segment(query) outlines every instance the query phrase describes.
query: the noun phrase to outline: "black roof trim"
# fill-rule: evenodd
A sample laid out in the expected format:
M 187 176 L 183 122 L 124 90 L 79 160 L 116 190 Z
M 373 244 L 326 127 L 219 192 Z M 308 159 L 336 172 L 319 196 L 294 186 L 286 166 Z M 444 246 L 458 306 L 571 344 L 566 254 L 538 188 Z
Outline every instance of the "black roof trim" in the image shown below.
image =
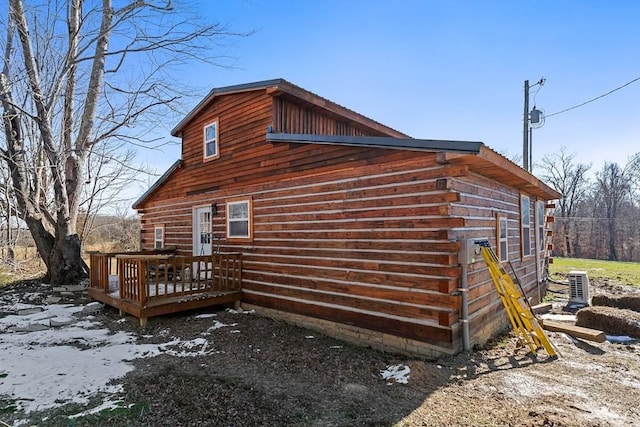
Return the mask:
M 165 173 L 144 193 L 133 203 L 132 208 L 137 210 L 137 206 L 140 204 L 159 187 L 167 180 L 172 173 L 182 165 L 182 161 L 183 160 L 179 159 L 171 165 Z
M 308 134 L 297 134 L 267 133 L 266 137 L 267 141 L 274 142 L 307 143 L 345 145 L 362 147 L 383 148 L 408 150 L 438 152 L 451 152 L 469 154 L 478 154 L 484 143 L 480 142 L 423 139 L 361 136 L 324 135 Z

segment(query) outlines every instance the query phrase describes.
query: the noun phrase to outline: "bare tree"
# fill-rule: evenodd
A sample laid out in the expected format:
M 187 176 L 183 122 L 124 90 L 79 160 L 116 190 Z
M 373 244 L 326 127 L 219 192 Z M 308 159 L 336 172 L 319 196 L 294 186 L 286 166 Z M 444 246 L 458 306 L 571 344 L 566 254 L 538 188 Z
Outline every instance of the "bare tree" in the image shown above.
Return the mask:
M 171 0 L 132 0 L 115 4 L 110 0 L 68 0 L 31 2 L 27 4 L 22 0 L 9 0 L 7 18 L 1 24 L 5 32 L 3 66 L 0 75 L 0 102 L 2 106 L 5 142 L 0 154 L 9 167 L 17 207 L 32 235 L 39 253 L 46 265 L 48 278 L 53 285 L 76 282 L 85 276 L 81 254 L 81 243 L 78 233 L 78 217 L 86 184 L 89 156 L 97 151 L 101 143 L 114 140 L 143 144 L 147 142 L 132 127 L 173 106 L 180 94 L 169 73 L 172 68 L 193 60 L 216 61 L 211 48 L 229 33 L 217 24 L 201 25 L 196 18 L 177 13 Z
M 639 157 L 635 155 L 622 169 L 616 162 L 605 162 L 603 169 L 596 174 L 597 176 L 595 191 L 596 199 L 596 212 L 603 212 L 607 222 L 608 246 L 608 259 L 613 260 L 619 260 L 618 247 L 618 240 L 621 236 L 618 233 L 618 225 L 619 215 L 625 207 L 629 207 L 632 201 L 631 198 L 634 186 L 633 185 L 637 174 Z
M 568 154 L 565 147 L 561 147 L 559 152 L 544 156 L 541 162 L 542 178 L 548 184 L 563 195 L 559 201 L 558 210 L 559 215 L 563 220 L 563 230 L 559 230 L 564 237 L 563 242 L 564 247 L 561 252 L 565 256 L 574 256 L 574 251 L 571 243 L 575 241 L 571 218 L 575 216 L 577 208 L 580 202 L 588 196 L 589 180 L 585 177 L 591 166 L 592 165 L 578 164 L 574 164 L 575 154 Z

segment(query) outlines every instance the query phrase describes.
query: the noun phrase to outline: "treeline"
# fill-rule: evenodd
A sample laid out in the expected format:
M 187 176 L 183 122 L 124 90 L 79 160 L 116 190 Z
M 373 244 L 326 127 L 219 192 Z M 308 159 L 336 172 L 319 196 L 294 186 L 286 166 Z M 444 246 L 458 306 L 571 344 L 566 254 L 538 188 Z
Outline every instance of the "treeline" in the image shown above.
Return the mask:
M 555 215 L 553 256 L 640 262 L 640 153 L 630 157 L 625 166 L 614 162 L 605 162 L 602 168 L 590 174 L 592 165 L 588 165 L 574 162 L 575 154 L 568 154 L 565 148 L 561 148 L 559 152 L 545 156 L 539 166 L 542 170 L 541 177 L 548 184 L 563 194 L 563 198 L 558 201 Z
M 95 250 L 111 252 L 130 251 L 138 250 L 139 244 L 140 221 L 137 216 L 128 214 L 108 215 L 91 215 L 81 214 L 79 221 L 79 233 L 82 237 L 82 247 L 84 252 Z M 12 270 L 20 267 L 21 263 L 37 260 L 39 256 L 35 248 L 35 243 L 23 221 L 13 216 L 8 218 L 4 217 L 0 224 L 0 264 Z M 0 213 L 4 213 L 1 208 Z

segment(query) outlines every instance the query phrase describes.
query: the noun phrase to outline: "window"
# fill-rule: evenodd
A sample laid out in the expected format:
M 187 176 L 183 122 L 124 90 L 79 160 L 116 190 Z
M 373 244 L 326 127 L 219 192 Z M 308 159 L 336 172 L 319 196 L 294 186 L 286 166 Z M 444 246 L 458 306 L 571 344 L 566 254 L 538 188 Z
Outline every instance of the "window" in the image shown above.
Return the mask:
M 219 157 L 218 136 L 218 120 L 216 120 L 209 124 L 204 127 L 204 159 L 209 160 L 214 159 Z
M 531 255 L 531 225 L 530 204 L 530 200 L 529 196 L 521 195 L 521 222 L 522 244 L 522 252 L 523 256 Z
M 201 245 L 210 245 L 211 243 L 212 232 L 211 221 L 211 211 L 204 209 L 198 210 L 198 217 L 199 225 L 198 223 L 199 237 L 199 241 Z
M 160 249 L 164 247 L 164 226 L 156 226 L 154 229 L 154 249 Z
M 497 231 L 496 229 L 498 257 L 501 262 L 505 262 L 508 261 L 508 228 L 507 217 L 499 215 L 497 217 Z
M 542 201 L 536 201 L 536 219 L 538 231 L 538 240 L 539 242 L 538 251 L 542 253 L 545 249 L 545 203 Z
M 227 237 L 230 239 L 252 239 L 252 204 L 251 199 L 242 199 L 238 200 L 228 201 L 226 205 L 227 225 Z

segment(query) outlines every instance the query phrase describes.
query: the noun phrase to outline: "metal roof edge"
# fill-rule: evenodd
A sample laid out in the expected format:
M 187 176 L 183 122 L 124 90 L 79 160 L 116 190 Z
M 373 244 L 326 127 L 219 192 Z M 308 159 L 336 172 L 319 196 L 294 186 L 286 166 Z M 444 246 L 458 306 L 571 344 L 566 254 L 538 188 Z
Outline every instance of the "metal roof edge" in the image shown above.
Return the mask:
M 269 87 L 278 85 L 286 81 L 280 77 L 276 79 L 273 79 L 241 84 L 219 87 L 211 89 L 207 95 L 171 130 L 171 135 L 175 137 L 179 136 L 180 133 L 185 125 L 208 104 L 212 97 L 228 93 L 235 93 L 239 92 L 263 89 Z
M 451 152 L 467 154 L 478 154 L 485 143 L 474 141 L 461 141 L 385 137 L 351 136 L 333 135 L 299 134 L 267 133 L 266 137 L 267 141 L 274 142 L 310 143 L 323 144 L 333 144 L 366 147 L 438 152 Z

